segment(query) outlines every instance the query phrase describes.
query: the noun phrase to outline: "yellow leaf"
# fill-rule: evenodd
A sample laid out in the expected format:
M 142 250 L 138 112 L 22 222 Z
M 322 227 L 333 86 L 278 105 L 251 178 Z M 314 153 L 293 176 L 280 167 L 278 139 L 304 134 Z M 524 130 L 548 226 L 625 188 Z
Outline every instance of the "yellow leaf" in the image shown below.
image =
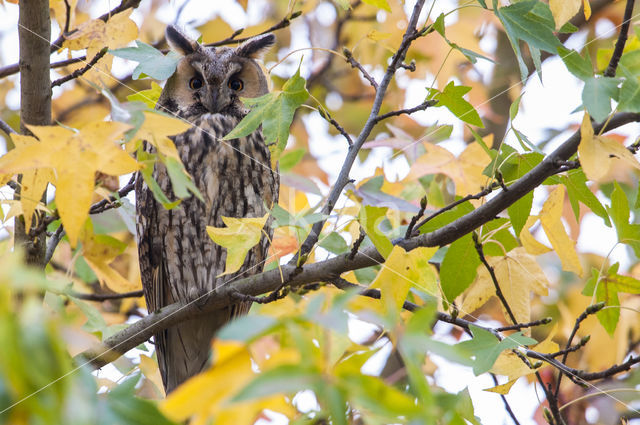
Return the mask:
M 208 416 L 210 411 L 219 407 L 222 402 L 229 399 L 249 381 L 253 375 L 250 355 L 245 345 L 235 342 L 218 341 L 215 346 L 215 351 L 218 358 L 215 362 L 214 366 L 202 373 L 193 377 L 173 391 L 161 405 L 161 410 L 170 418 L 177 422 L 182 422 L 196 414 Z
M 142 288 L 139 281 L 134 283 L 129 281 L 109 265 L 115 258 L 123 252 L 126 247 L 124 243 L 110 236 L 93 234 L 92 226 L 88 224 L 82 236 L 83 254 L 86 261 L 96 275 L 99 281 L 113 291 L 118 293 L 134 291 Z
M 184 132 L 191 128 L 191 124 L 181 119 L 171 117 L 167 115 L 153 112 L 143 112 L 145 119 L 143 123 L 132 140 L 145 140 L 155 146 L 162 155 L 179 159 L 180 158 L 173 142 L 168 136 L 176 135 Z
M 517 379 L 523 376 L 535 373 L 536 370 L 530 369 L 517 355 L 510 351 L 503 351 L 499 356 L 491 369 L 491 373 L 507 376 L 509 380 L 507 383 L 484 390 L 503 394 L 507 394 Z M 557 352 L 559 348 L 558 344 L 552 341 L 558 329 L 557 323 L 545 339 L 533 347 L 532 350 L 545 354 Z
M 581 165 L 588 179 L 595 181 L 599 181 L 605 177 L 609 172 L 616 158 L 640 170 L 640 164 L 636 159 L 633 154 L 617 141 L 608 137 L 598 136 L 594 136 L 594 132 L 590 120 L 589 115 L 585 113 L 581 127 L 581 140 L 578 148 L 578 152 Z
M 548 247 L 541 243 L 530 233 L 529 229 L 534 225 L 538 218 L 538 216 L 529 216 L 519 236 L 523 246 L 529 254 L 534 255 L 540 255 L 551 251 L 551 248 Z
M 586 20 L 589 20 L 591 16 L 591 9 L 590 5 L 589 0 L 583 0 L 584 10 L 584 15 Z
M 152 358 L 142 354 L 140 357 L 140 361 L 139 366 L 140 370 L 145 377 L 147 379 L 153 383 L 160 393 L 164 396 L 164 388 L 159 370 L 158 365 Z
M 58 126 L 28 126 L 30 131 L 41 141 L 18 146 L 0 158 L 0 174 L 9 173 L 18 173 L 36 169 L 46 168 L 53 169 L 55 178 L 52 182 L 56 187 L 56 205 L 72 246 L 74 246 L 87 218 L 92 199 L 95 172 L 100 171 L 107 174 L 120 175 L 135 171 L 140 168 L 139 164 L 116 143 L 131 126 L 122 123 L 101 121 L 88 124 L 77 132 Z
M 523 248 L 516 248 L 507 253 L 504 257 L 490 257 L 486 260 L 492 266 L 500 288 L 518 323 L 530 322 L 531 318 L 531 304 L 530 297 L 532 292 L 539 295 L 547 295 L 549 283 L 541 268 L 532 256 L 527 253 Z M 465 314 L 475 311 L 487 302 L 490 298 L 496 294 L 494 283 L 489 273 L 484 265 L 480 265 L 476 278 L 465 294 L 461 309 Z M 511 322 L 507 314 L 503 309 L 505 318 Z
M 239 270 L 243 263 L 249 250 L 259 243 L 261 238 L 263 228 L 268 218 L 268 213 L 262 217 L 254 218 L 242 218 L 222 217 L 223 221 L 227 227 L 221 228 L 210 226 L 206 228 L 208 234 L 215 243 L 225 248 L 227 253 L 226 258 L 225 271 L 220 276 L 233 273 Z
M 556 24 L 556 29 L 559 29 L 575 15 L 577 14 L 581 6 L 582 0 L 549 0 L 549 5 Z
M 408 252 L 399 246 L 394 246 L 386 261 L 369 288 L 379 289 L 381 293 L 381 301 L 374 310 L 383 313 L 400 310 L 412 285 L 423 291 L 429 291 L 435 278 L 433 270 L 429 267 L 428 261 L 436 252 L 437 248 L 420 247 Z
M 581 264 L 575 249 L 575 242 L 569 237 L 561 220 L 563 209 L 565 190 L 564 186 L 559 185 L 549 196 L 540 213 L 540 220 L 543 228 L 553 248 L 561 261 L 563 270 L 574 272 L 581 277 L 583 272 Z
M 440 173 L 448 176 L 455 182 L 455 195 L 464 196 L 473 193 L 479 192 L 488 178 L 481 173 L 489 163 L 491 159 L 478 143 L 471 143 L 457 158 L 445 148 L 429 143 L 423 143 L 426 153 L 423 155 L 412 165 L 409 177 L 414 178 L 419 178 L 426 174 L 433 174 Z
M 231 27 L 223 18 L 218 17 L 196 28 L 201 34 L 203 43 L 210 43 L 222 40 L 232 35 L 233 31 Z
M 129 42 L 137 38 L 138 32 L 137 25 L 129 17 L 131 10 L 127 10 L 112 16 L 106 23 L 99 19 L 94 19 L 86 22 L 80 25 L 77 31 L 66 37 L 63 47 L 72 50 L 83 50 L 92 47 L 100 49 L 105 46 L 111 49 L 127 45 Z
M 25 230 L 30 230 L 32 219 L 36 208 L 40 203 L 42 195 L 48 183 L 54 180 L 54 176 L 51 169 L 47 168 L 43 168 L 26 171 L 22 173 L 20 200 L 22 207 L 22 211 L 25 222 Z M 28 136 L 17 134 L 12 134 L 11 137 L 16 147 L 25 147 L 39 143 L 35 138 Z

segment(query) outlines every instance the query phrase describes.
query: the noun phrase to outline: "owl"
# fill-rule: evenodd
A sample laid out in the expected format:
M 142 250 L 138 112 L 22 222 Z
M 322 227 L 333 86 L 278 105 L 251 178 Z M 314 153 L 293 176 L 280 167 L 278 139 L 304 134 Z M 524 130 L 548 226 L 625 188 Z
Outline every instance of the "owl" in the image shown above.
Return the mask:
M 268 81 L 258 61 L 275 40 L 272 34 L 255 37 L 234 48 L 225 47 L 213 48 L 204 46 L 189 38 L 172 25 L 166 29 L 166 38 L 172 49 L 182 55 L 175 72 L 165 84 L 156 108 L 190 122 L 192 128 L 172 138 L 186 170 L 204 198 L 204 202 L 194 197 L 186 198 L 174 209 L 166 209 L 156 201 L 150 189 L 139 174 L 136 184 L 137 233 L 140 268 L 145 298 L 150 313 L 176 302 L 202 302 L 204 295 L 223 285 L 232 285 L 234 280 L 261 272 L 266 261 L 272 232 L 249 252 L 241 269 L 235 274 L 220 276 L 225 270 L 226 250 L 212 241 L 207 234 L 206 226 L 225 227 L 221 217 L 263 217 L 277 200 L 279 188 L 278 173 L 271 168 L 270 153 L 260 129 L 245 137 L 226 141 L 221 140 L 248 112 L 241 101 L 241 97 L 257 97 L 268 93 Z M 243 302 L 169 328 L 155 335 L 154 339 L 161 376 L 167 393 L 206 367 L 210 356 L 211 340 L 218 329 L 234 317 L 247 313 L 251 303 Z M 168 169 L 158 162 L 153 171 L 153 176 L 165 194 L 173 194 Z M 145 149 L 152 152 L 153 148 L 145 142 Z

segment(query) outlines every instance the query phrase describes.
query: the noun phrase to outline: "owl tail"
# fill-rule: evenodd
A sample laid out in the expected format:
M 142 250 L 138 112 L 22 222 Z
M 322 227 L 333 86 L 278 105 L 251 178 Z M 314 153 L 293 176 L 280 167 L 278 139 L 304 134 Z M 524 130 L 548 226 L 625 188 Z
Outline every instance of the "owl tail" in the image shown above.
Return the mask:
M 166 394 L 168 394 L 189 378 L 199 373 L 209 366 L 211 355 L 212 340 L 216 332 L 225 324 L 230 321 L 233 317 L 246 314 L 250 307 L 250 303 L 241 303 L 230 308 L 214 312 L 210 315 L 187 321 L 174 326 L 156 335 L 156 349 L 159 366 Z

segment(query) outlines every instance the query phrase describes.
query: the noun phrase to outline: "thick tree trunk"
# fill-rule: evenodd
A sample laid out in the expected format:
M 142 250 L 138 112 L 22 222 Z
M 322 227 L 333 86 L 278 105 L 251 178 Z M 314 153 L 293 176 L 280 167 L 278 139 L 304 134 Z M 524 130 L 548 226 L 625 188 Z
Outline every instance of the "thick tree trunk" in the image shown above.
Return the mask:
M 21 102 L 21 129 L 23 133 L 28 132 L 24 124 L 45 125 L 50 124 L 51 114 L 50 46 L 51 26 L 48 0 L 21 0 L 19 4 L 19 55 Z M 46 237 L 44 233 L 35 238 L 28 237 L 23 218 L 18 218 L 15 224 L 15 245 L 24 247 L 27 262 L 35 265 L 44 266 L 46 242 Z M 16 190 L 15 199 L 19 199 L 19 190 Z M 37 217 L 33 222 L 37 224 Z

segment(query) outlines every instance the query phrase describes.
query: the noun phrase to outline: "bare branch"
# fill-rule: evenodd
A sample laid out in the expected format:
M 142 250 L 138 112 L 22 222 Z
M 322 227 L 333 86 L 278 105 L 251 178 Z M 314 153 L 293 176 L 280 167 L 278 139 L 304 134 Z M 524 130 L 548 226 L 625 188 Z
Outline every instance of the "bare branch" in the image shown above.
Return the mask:
M 428 107 L 433 106 L 438 102 L 434 100 L 428 100 L 414 107 L 410 108 L 392 111 L 378 116 L 376 118 L 376 122 L 379 122 L 390 117 L 397 116 L 405 114 L 409 115 L 415 112 L 420 111 L 426 110 Z
M 64 292 L 63 295 L 67 295 L 75 298 L 90 301 L 98 301 L 98 302 L 110 300 L 117 300 L 127 298 L 138 298 L 143 296 L 143 290 L 120 293 L 99 294 L 93 293 L 82 293 L 74 291 Z
M 345 47 L 343 49 L 343 53 L 347 59 L 347 61 L 351 66 L 351 67 L 359 70 L 364 78 L 365 78 L 377 92 L 378 89 L 378 85 L 374 78 L 370 75 L 358 61 L 354 59 L 351 51 Z
M 71 80 L 79 77 L 84 74 L 92 68 L 108 51 L 108 47 L 105 47 L 102 49 L 83 67 L 66 76 L 60 78 L 51 83 L 52 88 L 63 84 Z
M 9 126 L 6 122 L 1 119 L 0 120 L 0 129 L 9 135 L 11 134 L 15 134 L 16 132 L 14 129 Z
M 628 37 L 628 33 L 634 5 L 634 0 L 627 0 L 623 21 L 618 38 L 616 42 L 613 54 L 607 68 L 603 74 L 606 77 L 615 77 L 617 67 L 621 57 Z

